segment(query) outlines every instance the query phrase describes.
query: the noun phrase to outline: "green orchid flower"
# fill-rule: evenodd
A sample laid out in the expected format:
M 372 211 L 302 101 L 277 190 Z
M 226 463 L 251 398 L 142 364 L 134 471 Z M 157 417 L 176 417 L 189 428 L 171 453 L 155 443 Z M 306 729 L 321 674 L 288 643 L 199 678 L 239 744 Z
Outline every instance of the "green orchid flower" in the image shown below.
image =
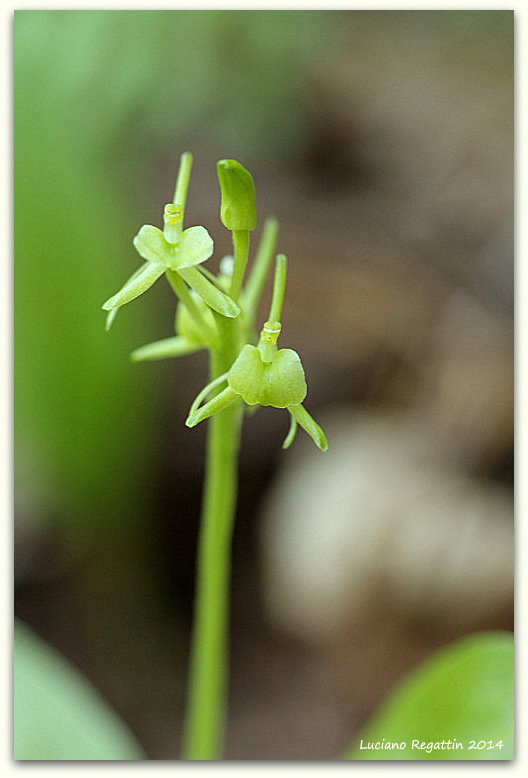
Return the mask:
M 216 349 L 219 343 L 219 334 L 217 322 L 212 310 L 194 290 L 189 290 L 187 295 L 182 287 L 183 281 L 179 280 L 180 286 L 178 288 L 178 278 L 174 271 L 168 271 L 167 275 L 177 294 L 180 298 L 176 310 L 174 326 L 175 336 L 167 338 L 139 347 L 131 353 L 130 358 L 132 362 L 152 361 L 183 356 L 211 347 Z M 233 270 L 233 256 L 224 256 L 220 262 L 220 273 L 214 280 L 222 290 L 228 290 L 231 281 Z
M 208 384 L 199 394 L 193 403 L 185 424 L 192 428 L 202 421 L 220 412 L 236 402 L 243 402 L 252 407 L 259 405 L 287 409 L 291 418 L 290 429 L 282 448 L 289 448 L 296 434 L 298 424 L 306 431 L 321 450 L 326 452 L 328 445 L 324 432 L 302 405 L 307 393 L 305 374 L 299 355 L 292 348 L 277 349 L 276 343 L 281 330 L 281 322 L 265 322 L 258 347 L 249 344 L 245 344 L 229 371 Z M 225 381 L 227 386 L 206 403 L 201 406 L 203 400 Z
M 208 306 L 222 315 L 233 318 L 241 312 L 239 306 L 204 274 L 198 266 L 212 256 L 214 248 L 213 240 L 206 229 L 200 225 L 182 230 L 183 214 L 183 207 L 171 203 L 164 207 L 164 231 L 152 225 L 144 225 L 132 241 L 140 256 L 147 261 L 131 276 L 120 290 L 103 304 L 103 309 L 109 311 L 107 322 L 107 330 L 115 317 L 118 308 L 138 297 L 150 288 L 165 273 L 171 283 L 177 275 L 195 291 Z

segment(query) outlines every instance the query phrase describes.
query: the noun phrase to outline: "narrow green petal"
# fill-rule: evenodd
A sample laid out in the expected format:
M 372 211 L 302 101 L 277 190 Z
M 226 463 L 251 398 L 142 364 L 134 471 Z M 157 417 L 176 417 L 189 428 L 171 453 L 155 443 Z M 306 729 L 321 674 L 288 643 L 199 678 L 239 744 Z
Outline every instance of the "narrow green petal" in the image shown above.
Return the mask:
M 189 417 L 193 415 L 198 409 L 203 400 L 219 386 L 227 380 L 228 373 L 224 373 L 212 380 L 198 393 L 191 406 L 189 413 Z
M 297 404 L 288 406 L 288 410 L 301 427 L 308 433 L 315 443 L 322 451 L 326 451 L 328 447 L 327 439 L 323 431 L 301 404 Z
M 130 355 L 130 359 L 134 362 L 159 360 L 162 359 L 182 356 L 196 352 L 205 347 L 202 344 L 192 343 L 184 337 L 180 336 L 168 338 L 148 344 L 133 351 Z
M 242 401 L 237 393 L 233 391 L 230 387 L 226 387 L 225 389 L 195 411 L 191 410 L 185 424 L 191 428 L 195 426 L 200 422 L 213 415 L 220 412 L 237 400 Z
M 296 435 L 297 429 L 297 422 L 293 415 L 290 414 L 290 426 L 288 434 L 283 443 L 282 448 L 286 450 L 290 447 Z
M 166 270 L 165 266 L 152 262 L 147 262 L 138 273 L 133 275 L 117 293 L 103 304 L 103 309 L 109 311 L 131 301 L 143 293 L 152 286 L 155 282 Z
M 144 225 L 133 239 L 133 243 L 140 256 L 149 261 L 162 264 L 166 267 L 170 267 L 177 249 L 166 241 L 163 231 L 151 225 Z
M 185 267 L 178 270 L 179 273 L 187 283 L 212 309 L 225 316 L 231 318 L 236 317 L 240 312 L 239 306 L 225 293 L 220 290 L 203 275 L 197 267 Z
M 117 308 L 112 308 L 108 313 L 106 318 L 105 325 L 105 331 L 109 331 L 116 316 L 119 309 Z
M 196 226 L 184 230 L 172 261 L 171 269 L 176 269 L 190 267 L 202 263 L 211 257 L 214 251 L 214 244 L 212 239 L 207 230 L 201 226 Z
M 112 308 L 109 312 L 106 318 L 105 326 L 105 330 L 108 331 L 111 327 L 119 309 L 120 308 Z M 127 280 L 124 286 L 129 285 L 133 281 L 143 272 L 144 268 L 144 263 L 138 267 Z

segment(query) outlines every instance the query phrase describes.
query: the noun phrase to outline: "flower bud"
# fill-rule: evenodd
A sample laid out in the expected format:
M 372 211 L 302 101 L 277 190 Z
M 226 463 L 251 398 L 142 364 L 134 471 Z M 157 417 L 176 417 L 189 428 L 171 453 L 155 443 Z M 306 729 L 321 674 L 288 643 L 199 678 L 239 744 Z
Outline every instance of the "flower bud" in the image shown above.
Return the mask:
M 254 230 L 256 226 L 256 204 L 254 183 L 251 175 L 238 161 L 225 159 L 218 162 L 217 169 L 221 192 L 221 220 L 225 227 L 232 231 L 245 231 Z

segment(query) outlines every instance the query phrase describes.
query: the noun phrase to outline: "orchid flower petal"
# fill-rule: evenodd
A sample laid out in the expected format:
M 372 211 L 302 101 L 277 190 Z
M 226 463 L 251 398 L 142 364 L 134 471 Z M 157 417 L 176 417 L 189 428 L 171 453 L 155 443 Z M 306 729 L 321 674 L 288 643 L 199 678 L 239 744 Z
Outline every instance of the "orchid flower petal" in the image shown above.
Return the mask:
M 322 451 L 326 451 L 328 447 L 327 439 L 323 431 L 302 405 L 303 404 L 289 405 L 288 408 L 289 412 L 298 424 L 308 433 L 315 443 Z
M 294 416 L 290 414 L 290 426 L 288 434 L 283 443 L 282 447 L 284 450 L 288 449 L 291 445 L 296 435 L 297 429 L 297 422 Z
M 119 309 L 120 308 L 116 307 L 110 310 L 106 318 L 105 326 L 105 330 L 108 331 L 111 327 Z M 130 284 L 133 281 L 142 273 L 144 269 L 143 263 L 140 267 L 135 270 L 125 283 L 123 288 Z
M 150 361 L 187 355 L 198 351 L 206 346 L 191 342 L 182 336 L 175 336 L 151 343 L 136 349 L 129 355 L 132 362 Z
M 177 248 L 173 262 L 172 269 L 177 269 L 194 266 L 203 262 L 210 258 L 214 251 L 214 244 L 212 239 L 207 230 L 201 226 L 196 226 L 184 230 Z
M 151 225 L 143 225 L 133 240 L 134 246 L 142 258 L 152 262 L 162 264 L 166 267 L 170 267 L 176 247 L 168 243 L 162 231 Z
M 214 243 L 207 230 L 201 226 L 195 226 L 183 231 L 177 244 L 170 244 L 162 231 L 151 225 L 144 225 L 133 240 L 134 245 L 139 254 L 146 260 L 162 264 L 166 267 L 175 270 L 200 264 L 212 256 L 214 249 Z
M 152 262 L 148 262 L 142 267 L 140 272 L 127 281 L 121 290 L 103 304 L 103 309 L 110 311 L 111 309 L 119 307 L 131 301 L 149 289 L 155 282 L 166 270 L 165 266 Z
M 197 267 L 185 267 L 178 270 L 179 274 L 196 293 L 214 310 L 227 317 L 232 318 L 236 317 L 240 312 L 239 306 L 225 293 L 219 289 L 204 276 Z
M 119 309 L 120 308 L 112 308 L 108 313 L 105 322 L 105 331 L 109 331 L 116 316 Z
M 185 424 L 191 428 L 195 426 L 200 422 L 221 411 L 233 404 L 237 400 L 242 401 L 238 394 L 228 386 L 221 392 L 195 411 L 191 410 Z

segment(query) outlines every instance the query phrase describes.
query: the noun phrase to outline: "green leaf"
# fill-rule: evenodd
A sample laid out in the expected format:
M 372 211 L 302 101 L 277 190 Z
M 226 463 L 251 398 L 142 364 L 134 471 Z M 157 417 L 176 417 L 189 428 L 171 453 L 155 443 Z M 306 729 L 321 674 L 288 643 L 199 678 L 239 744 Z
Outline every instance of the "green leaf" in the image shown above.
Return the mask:
M 514 755 L 514 644 L 512 634 L 504 632 L 490 632 L 475 635 L 462 639 L 439 651 L 401 682 L 362 733 L 351 749 L 343 758 L 354 760 L 512 760 Z M 388 743 L 406 744 L 402 749 L 381 748 Z M 378 749 L 365 747 L 369 744 L 382 744 Z M 455 747 L 440 746 L 450 741 Z
M 14 760 L 43 760 L 47 761 L 66 760 L 115 760 L 124 761 L 145 759 L 139 746 L 124 724 L 86 679 L 50 647 L 38 638 L 23 624 L 15 623 L 14 636 Z

